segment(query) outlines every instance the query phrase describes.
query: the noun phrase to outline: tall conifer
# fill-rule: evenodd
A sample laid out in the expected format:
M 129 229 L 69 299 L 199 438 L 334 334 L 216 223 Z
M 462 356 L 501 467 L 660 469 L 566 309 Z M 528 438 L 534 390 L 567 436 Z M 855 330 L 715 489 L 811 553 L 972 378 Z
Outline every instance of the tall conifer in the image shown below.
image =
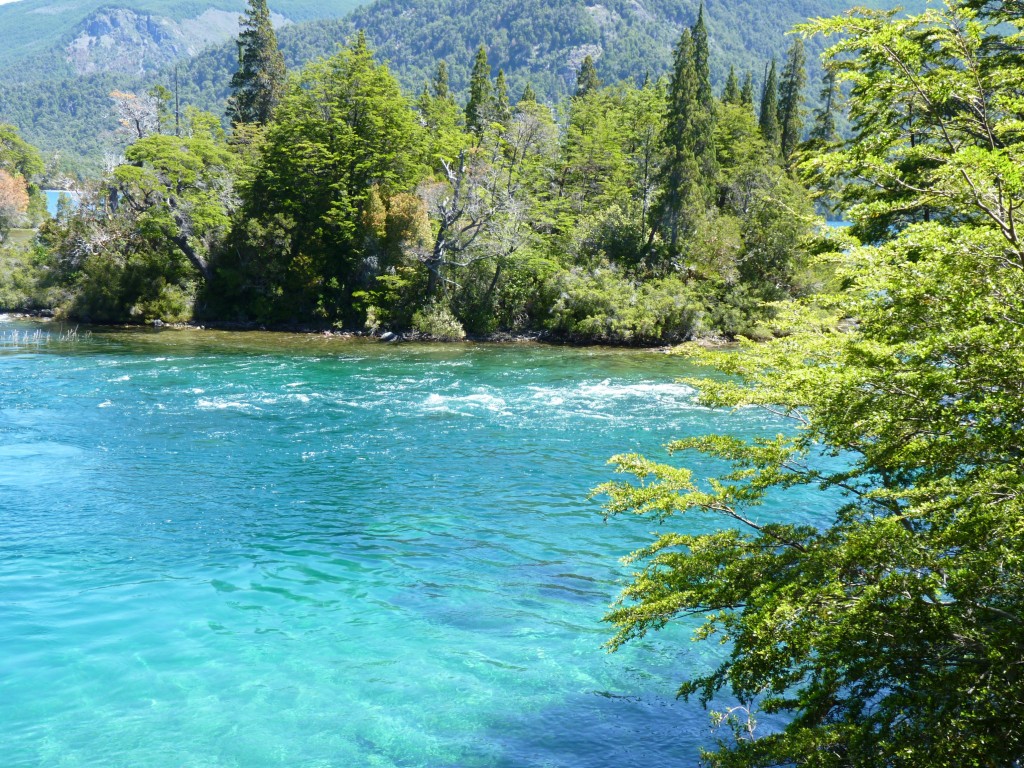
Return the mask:
M 282 95 L 286 76 L 284 60 L 278 45 L 266 0 L 250 0 L 246 12 L 240 19 L 240 32 L 237 40 L 239 64 L 238 70 L 231 79 L 231 95 L 228 102 L 227 114 L 233 124 L 266 124 Z
M 491 70 L 488 58 L 486 47 L 481 44 L 476 55 L 470 81 L 470 96 L 466 108 L 466 121 L 468 129 L 476 134 L 481 135 L 493 116 L 494 104 L 494 93 L 491 78 Z
M 740 91 L 740 105 L 747 107 L 752 108 L 754 104 L 754 89 L 752 72 L 748 70 L 745 74 L 743 84 Z
M 704 21 L 704 7 L 702 2 L 697 19 L 691 30 L 693 45 L 693 66 L 696 82 L 696 108 L 693 112 L 691 120 L 691 137 L 693 152 L 697 161 L 699 176 L 697 182 L 702 192 L 705 204 L 712 200 L 716 187 L 719 171 L 714 135 L 716 108 L 714 96 L 710 80 L 710 56 L 707 30 Z
M 762 135 L 770 147 L 778 148 L 780 137 L 780 130 L 778 120 L 778 105 L 777 84 L 776 63 L 773 58 L 770 68 L 766 67 L 766 75 L 762 92 L 759 117 L 759 124 Z
M 587 54 L 582 63 L 577 78 L 577 85 L 575 93 L 575 97 L 581 97 L 601 87 L 601 81 L 598 76 L 594 62 L 591 56 Z
M 741 96 L 739 84 L 736 76 L 734 67 L 730 66 L 729 72 L 723 92 L 722 97 L 722 101 L 727 104 L 738 105 L 741 103 Z
M 494 121 L 507 128 L 510 122 L 511 116 L 511 107 L 506 79 L 504 74 L 503 69 L 499 69 L 494 88 Z
M 828 143 L 834 142 L 837 137 L 837 129 L 835 115 L 836 101 L 838 94 L 835 72 L 826 71 L 823 77 L 820 95 L 821 107 L 815 111 L 814 125 L 810 133 L 810 138 Z
M 704 20 L 704 7 L 702 2 L 699 9 L 697 20 L 691 29 L 693 44 L 694 67 L 697 79 L 698 101 L 706 110 L 713 113 L 714 107 L 714 98 L 710 81 L 710 55 L 707 31 Z
M 780 135 L 780 147 L 783 158 L 788 160 L 801 140 L 803 128 L 802 113 L 803 91 L 806 81 L 804 46 L 802 38 L 796 37 L 789 48 L 779 87 L 778 112 L 778 119 Z
M 693 38 L 689 29 L 684 30 L 676 49 L 672 76 L 669 84 L 666 122 L 664 135 L 665 159 L 660 171 L 660 197 L 656 212 L 656 224 L 673 252 L 677 252 L 681 229 L 685 226 L 684 209 L 697 194 L 699 166 L 694 150 L 694 117 L 699 109 L 697 73 L 695 66 Z
M 442 59 L 438 63 L 432 88 L 434 96 L 439 99 L 447 100 L 451 98 L 448 69 L 446 61 Z

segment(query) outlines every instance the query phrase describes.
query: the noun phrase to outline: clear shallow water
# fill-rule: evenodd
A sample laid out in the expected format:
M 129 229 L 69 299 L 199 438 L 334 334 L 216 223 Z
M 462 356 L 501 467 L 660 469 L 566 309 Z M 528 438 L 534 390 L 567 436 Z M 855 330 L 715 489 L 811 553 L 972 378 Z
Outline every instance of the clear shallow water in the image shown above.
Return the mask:
M 680 679 L 713 663 L 718 649 L 690 644 L 687 627 L 675 627 L 611 656 L 600 648 L 611 632 L 600 620 L 624 575 L 618 558 L 648 541 L 652 523 L 634 519 L 604 524 L 587 490 L 609 477 L 606 457 L 623 450 L 656 453 L 667 439 L 714 430 L 753 432 L 773 427 L 761 413 L 713 414 L 694 406 L 681 360 L 651 353 L 514 346 L 394 346 L 329 339 L 205 332 L 105 333 L 63 342 L 56 330 L 0 322 L 0 734 L 4 766 L 245 766 L 553 766 L 694 765 L 697 746 L 709 742 L 707 713 L 673 697 Z M 813 519 L 812 500 L 791 499 L 762 513 Z

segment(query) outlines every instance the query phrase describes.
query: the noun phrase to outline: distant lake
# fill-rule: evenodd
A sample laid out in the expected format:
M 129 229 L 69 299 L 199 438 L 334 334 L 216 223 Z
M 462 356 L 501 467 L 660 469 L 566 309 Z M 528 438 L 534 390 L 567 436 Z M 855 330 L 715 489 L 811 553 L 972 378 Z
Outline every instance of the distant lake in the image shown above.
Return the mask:
M 61 194 L 67 195 L 71 199 L 73 204 L 76 199 L 76 193 L 58 190 L 44 190 L 47 201 L 47 209 L 50 215 L 54 217 L 57 213 L 59 199 Z
M 611 656 L 602 649 L 612 630 L 600 620 L 628 573 L 618 558 L 648 543 L 652 529 L 709 530 L 720 522 L 700 515 L 664 524 L 630 517 L 605 523 L 587 491 L 612 476 L 605 462 L 613 453 L 639 451 L 664 458 L 664 442 L 717 430 L 751 437 L 783 427 L 758 409 L 712 412 L 694 404 L 694 390 L 676 380 L 695 371 L 681 358 L 647 352 L 515 345 L 396 345 L 277 334 L 176 331 L 102 331 L 69 338 L 56 328 L 0 320 L 0 681 L 0 736 L 6 766 L 321 768 L 478 767 L 615 768 L 640 765 L 695 766 L 698 746 L 711 746 L 708 714 L 674 696 L 681 679 L 714 666 L 726 648 L 689 642 L 693 624 L 678 623 Z M 758 519 L 813 523 L 828 511 L 814 491 L 793 493 L 757 508 Z M 692 459 L 697 471 L 720 469 Z

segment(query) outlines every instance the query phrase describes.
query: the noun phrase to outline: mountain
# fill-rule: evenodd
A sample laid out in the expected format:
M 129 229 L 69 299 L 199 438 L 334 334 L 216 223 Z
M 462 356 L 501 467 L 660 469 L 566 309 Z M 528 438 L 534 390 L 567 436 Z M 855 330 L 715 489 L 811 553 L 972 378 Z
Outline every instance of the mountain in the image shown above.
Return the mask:
M 486 44 L 494 71 L 504 68 L 514 101 L 528 81 L 542 98 L 553 102 L 572 90 L 579 64 L 587 54 L 595 59 L 598 72 L 605 83 L 659 77 L 669 70 L 673 48 L 683 28 L 694 23 L 701 0 L 380 0 L 351 10 L 358 0 L 316 3 L 305 0 L 281 0 L 271 5 L 279 21 L 279 39 L 290 69 L 331 53 L 358 29 L 364 30 L 380 58 L 387 61 L 410 93 L 419 92 L 441 58 L 447 60 L 453 90 L 464 93 L 477 46 Z M 25 0 L 0 7 L 0 121 L 14 122 L 28 138 L 48 152 L 60 151 L 78 169 L 96 169 L 105 153 L 117 148 L 108 94 L 114 90 L 144 91 L 156 84 L 172 88 L 176 69 L 183 103 L 222 113 L 230 77 L 238 62 L 232 39 L 244 0 L 119 0 L 119 7 L 101 6 L 102 0 Z M 721 85 L 730 65 L 753 74 L 757 83 L 771 57 L 781 58 L 789 42 L 785 32 L 806 18 L 841 13 L 851 0 L 781 0 L 772 4 L 739 0 L 705 0 L 704 11 L 710 37 L 713 81 Z M 810 96 L 817 92 L 819 41 L 812 41 L 808 49 Z M 30 26 L 67 8 L 54 28 L 32 37 Z M 26 25 L 12 32 L 14 18 Z M 346 18 L 324 18 L 350 11 Z
M 0 5 L 0 71 L 6 78 L 12 70 L 23 76 L 32 73 L 24 64 L 63 69 L 82 47 L 94 43 L 111 50 L 126 40 L 151 37 L 158 46 L 193 53 L 209 43 L 226 40 L 235 33 L 237 17 L 245 7 L 244 0 L 103 0 L 21 0 Z M 341 16 L 359 5 L 362 0 L 281 0 L 274 3 L 274 10 L 283 20 L 300 21 Z M 51 57 L 58 51 L 66 52 L 66 56 Z

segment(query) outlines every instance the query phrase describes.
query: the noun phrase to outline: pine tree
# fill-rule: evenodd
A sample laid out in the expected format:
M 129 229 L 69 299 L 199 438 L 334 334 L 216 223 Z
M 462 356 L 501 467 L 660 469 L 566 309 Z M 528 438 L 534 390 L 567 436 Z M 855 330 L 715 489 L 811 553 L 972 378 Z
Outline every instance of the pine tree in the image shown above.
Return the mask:
M 494 88 L 494 121 L 507 128 L 510 122 L 511 116 L 511 108 L 507 84 L 503 69 L 499 69 Z
M 692 113 L 690 139 L 700 174 L 698 182 L 703 195 L 705 204 L 710 202 L 716 189 L 719 172 L 714 136 L 716 108 L 714 96 L 710 80 L 710 57 L 707 30 L 704 22 L 703 3 L 702 3 L 695 23 L 691 30 L 693 45 L 693 67 L 696 78 L 697 94 L 697 107 Z
M 752 108 L 754 103 L 754 89 L 752 72 L 748 70 L 744 78 L 740 93 L 740 104 L 745 107 Z
M 241 29 L 238 38 L 239 68 L 230 81 L 231 95 L 228 103 L 227 114 L 233 125 L 244 124 L 256 124 L 265 125 L 269 121 L 274 108 L 282 96 L 286 75 L 285 63 L 277 42 L 266 0 L 249 0 L 248 8 L 240 20 Z
M 493 115 L 495 97 L 491 80 L 491 70 L 485 45 L 481 45 L 476 55 L 470 81 L 470 96 L 466 108 L 466 121 L 468 129 L 479 136 L 483 133 Z
M 710 57 L 708 37 L 703 15 L 704 7 L 701 2 L 696 22 L 691 29 L 693 44 L 694 68 L 696 73 L 698 90 L 697 97 L 700 104 L 708 111 L 713 114 L 714 108 L 714 98 L 710 80 Z
M 597 73 L 592 57 L 588 54 L 583 61 L 577 77 L 577 85 L 575 93 L 575 97 L 581 97 L 600 88 L 602 83 Z
M 447 100 L 452 98 L 449 83 L 449 78 L 447 65 L 446 61 L 442 59 L 438 63 L 434 80 L 432 87 L 435 98 Z
M 766 76 L 762 93 L 760 108 L 759 123 L 762 135 L 769 147 L 777 148 L 780 140 L 780 129 L 778 121 L 778 106 L 777 85 L 776 64 L 774 58 L 771 63 L 770 68 L 766 67 Z
M 676 49 L 674 67 L 669 86 L 665 130 L 663 141 L 665 148 L 665 159 L 659 174 L 660 195 L 656 211 L 655 229 L 660 229 L 672 252 L 677 252 L 681 231 L 685 225 L 685 210 L 699 196 L 700 166 L 695 153 L 694 120 L 700 108 L 698 99 L 699 87 L 695 63 L 693 38 L 689 29 L 685 29 Z
M 821 107 L 815 111 L 814 125 L 810 133 L 810 138 L 821 142 L 832 143 L 837 139 L 837 129 L 834 111 L 838 94 L 837 89 L 836 77 L 834 72 L 826 71 L 822 79 L 823 84 L 820 94 Z
M 519 103 L 537 103 L 537 97 L 532 85 L 528 82 L 525 87 L 523 93 L 519 100 Z
M 778 110 L 778 119 L 780 134 L 780 147 L 783 158 L 788 160 L 801 140 L 803 127 L 802 116 L 803 91 L 806 81 L 804 46 L 802 38 L 796 36 L 787 54 L 786 62 L 782 75 L 779 89 Z
M 741 104 L 741 95 L 739 86 L 734 67 L 730 66 L 729 72 L 722 96 L 722 101 L 727 104 L 737 105 Z

